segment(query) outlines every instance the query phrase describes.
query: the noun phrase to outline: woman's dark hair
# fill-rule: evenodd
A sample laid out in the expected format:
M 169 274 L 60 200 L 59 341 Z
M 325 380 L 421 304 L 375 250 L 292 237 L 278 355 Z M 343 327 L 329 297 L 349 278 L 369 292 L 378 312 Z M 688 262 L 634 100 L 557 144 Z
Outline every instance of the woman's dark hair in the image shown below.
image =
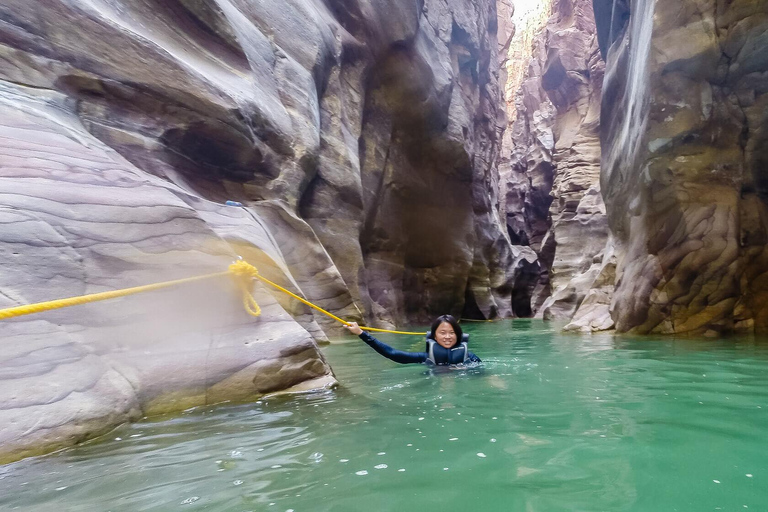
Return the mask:
M 457 320 L 451 315 L 442 315 L 435 319 L 435 320 L 432 324 L 430 333 L 429 337 L 434 340 L 436 335 L 436 331 L 439 326 L 443 323 L 449 323 L 452 327 L 456 335 L 456 341 L 454 344 L 454 346 L 462 342 L 463 332 Z

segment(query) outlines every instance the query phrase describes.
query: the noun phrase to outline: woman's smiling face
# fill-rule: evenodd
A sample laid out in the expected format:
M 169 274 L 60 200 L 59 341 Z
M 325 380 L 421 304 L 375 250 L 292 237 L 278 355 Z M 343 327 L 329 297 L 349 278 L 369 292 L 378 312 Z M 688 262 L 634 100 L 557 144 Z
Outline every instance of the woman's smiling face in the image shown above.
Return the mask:
M 445 348 L 451 348 L 456 343 L 457 339 L 456 333 L 450 323 L 446 322 L 442 322 L 438 327 L 435 332 L 436 342 L 440 345 Z

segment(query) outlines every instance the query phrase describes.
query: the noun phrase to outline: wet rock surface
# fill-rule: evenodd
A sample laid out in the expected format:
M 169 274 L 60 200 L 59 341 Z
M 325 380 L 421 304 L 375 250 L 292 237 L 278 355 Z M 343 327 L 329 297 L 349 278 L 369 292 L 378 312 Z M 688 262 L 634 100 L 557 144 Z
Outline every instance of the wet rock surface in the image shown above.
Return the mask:
M 7 263 L 0 272 L 1 307 L 223 270 L 238 255 L 258 266 L 263 275 L 343 317 L 386 326 L 426 320 L 441 312 L 491 318 L 525 310 L 529 283 L 515 284 L 536 259 L 532 251 L 513 247 L 499 218 L 496 169 L 503 118 L 499 93 L 496 2 L 297 0 L 289 2 L 109 0 L 57 3 L 10 0 L 0 5 L 0 189 L 4 229 L 0 249 Z M 265 312 L 257 321 L 245 314 L 233 286 L 225 281 L 61 311 L 2 324 L 0 399 L 3 457 L 15 457 L 69 444 L 146 413 L 180 409 L 226 399 L 243 400 L 274 390 L 332 382 L 332 375 L 312 341 L 338 333 L 338 326 L 283 296 L 257 286 L 256 295 Z
M 617 3 L 619 12 L 610 17 L 614 2 L 594 1 L 602 45 L 607 61 L 602 117 L 602 189 L 617 249 L 617 281 L 612 303 L 612 315 L 619 331 L 670 333 L 701 332 L 714 335 L 728 331 L 765 332 L 768 328 L 768 279 L 766 173 L 766 127 L 768 123 L 768 59 L 767 48 L 768 1 L 709 2 L 705 1 L 657 2 L 638 0 Z

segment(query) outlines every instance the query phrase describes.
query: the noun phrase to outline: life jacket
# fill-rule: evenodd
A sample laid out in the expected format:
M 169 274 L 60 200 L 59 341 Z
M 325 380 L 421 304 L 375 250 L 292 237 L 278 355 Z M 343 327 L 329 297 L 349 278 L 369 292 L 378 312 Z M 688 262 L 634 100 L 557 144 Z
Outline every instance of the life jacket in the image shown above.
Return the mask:
M 452 348 L 448 349 L 440 345 L 433 339 L 429 337 L 429 333 L 427 333 L 426 344 L 427 362 L 436 365 L 451 365 L 467 363 L 469 360 L 469 354 L 468 347 L 469 335 L 465 333 L 462 336 L 462 340 Z

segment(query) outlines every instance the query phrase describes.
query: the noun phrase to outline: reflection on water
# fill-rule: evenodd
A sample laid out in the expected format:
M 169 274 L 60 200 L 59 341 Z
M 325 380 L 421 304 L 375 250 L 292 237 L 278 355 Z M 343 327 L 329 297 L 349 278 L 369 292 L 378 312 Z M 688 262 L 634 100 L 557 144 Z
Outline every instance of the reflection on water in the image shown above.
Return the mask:
M 752 339 L 711 340 L 561 335 L 552 325 L 527 321 L 467 325 L 473 351 L 485 361 L 482 367 L 451 371 L 397 365 L 377 355 L 361 342 L 332 345 L 324 349 L 343 387 L 334 391 L 265 400 L 251 405 L 210 407 L 121 427 L 104 438 L 58 454 L 0 467 L 0 510 L 164 511 L 171 510 L 295 511 L 424 510 L 511 510 L 540 511 L 583 510 L 766 510 L 768 502 L 768 466 L 763 447 L 768 430 L 768 344 Z M 394 336 L 382 339 L 404 350 L 417 350 L 423 341 Z

